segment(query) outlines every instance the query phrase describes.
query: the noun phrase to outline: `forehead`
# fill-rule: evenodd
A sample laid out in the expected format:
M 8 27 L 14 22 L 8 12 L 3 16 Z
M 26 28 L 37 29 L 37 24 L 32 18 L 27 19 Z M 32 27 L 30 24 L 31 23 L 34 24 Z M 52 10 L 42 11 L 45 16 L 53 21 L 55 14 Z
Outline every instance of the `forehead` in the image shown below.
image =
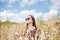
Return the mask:
M 31 16 L 27 16 L 27 18 L 31 18 Z

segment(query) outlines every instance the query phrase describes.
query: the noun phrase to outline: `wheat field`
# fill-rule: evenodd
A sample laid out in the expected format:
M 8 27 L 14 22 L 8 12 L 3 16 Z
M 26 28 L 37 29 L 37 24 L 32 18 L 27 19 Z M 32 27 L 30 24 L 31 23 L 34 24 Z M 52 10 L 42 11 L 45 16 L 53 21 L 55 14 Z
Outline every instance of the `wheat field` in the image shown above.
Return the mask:
M 42 34 L 41 39 L 38 40 L 60 40 L 60 19 L 51 19 L 47 21 L 36 21 L 36 24 L 39 29 L 41 29 L 42 32 L 41 36 Z M 25 28 L 26 28 L 26 24 L 24 23 L 5 23 L 4 25 L 4 23 L 0 25 L 0 40 L 19 40 L 19 38 L 15 35 L 13 34 L 18 33 L 19 33 L 20 36 L 23 36 Z

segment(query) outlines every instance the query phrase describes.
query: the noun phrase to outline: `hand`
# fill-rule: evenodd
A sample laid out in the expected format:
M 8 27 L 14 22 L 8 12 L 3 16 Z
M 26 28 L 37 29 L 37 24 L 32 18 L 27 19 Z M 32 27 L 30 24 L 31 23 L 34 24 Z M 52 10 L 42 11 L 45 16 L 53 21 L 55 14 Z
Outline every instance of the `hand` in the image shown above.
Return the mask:
M 19 33 L 16 32 L 15 35 L 18 37 L 20 37 Z

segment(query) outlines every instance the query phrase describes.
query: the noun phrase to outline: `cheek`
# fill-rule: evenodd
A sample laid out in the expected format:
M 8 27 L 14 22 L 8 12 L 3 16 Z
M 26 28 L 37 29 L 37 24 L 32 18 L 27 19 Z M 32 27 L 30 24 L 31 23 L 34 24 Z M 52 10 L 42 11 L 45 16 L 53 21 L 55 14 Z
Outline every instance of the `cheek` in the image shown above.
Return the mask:
M 32 23 L 33 21 L 32 20 L 28 20 L 28 21 L 25 22 L 27 23 Z
M 27 23 L 32 23 L 34 21 L 30 20 L 28 21 L 25 22 Z
M 30 23 L 30 21 L 26 21 L 26 23 Z
M 25 22 L 28 23 L 28 21 Z
M 28 21 L 31 23 L 34 21 L 30 20 Z

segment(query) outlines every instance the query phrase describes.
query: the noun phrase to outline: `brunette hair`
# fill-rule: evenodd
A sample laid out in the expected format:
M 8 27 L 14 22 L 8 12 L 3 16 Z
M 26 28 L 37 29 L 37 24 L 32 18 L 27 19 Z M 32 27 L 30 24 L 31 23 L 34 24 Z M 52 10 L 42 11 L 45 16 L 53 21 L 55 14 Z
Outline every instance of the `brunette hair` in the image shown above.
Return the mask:
M 33 23 L 32 22 L 33 28 L 34 26 L 36 31 L 37 29 L 35 21 L 35 18 L 31 15 L 27 15 L 30 16 L 31 16 Z M 24 34 L 25 36 L 26 31 L 28 28 L 28 22 L 26 25 L 26 29 Z
M 32 25 L 36 28 L 35 18 L 31 15 L 28 16 L 31 16 L 33 22 Z M 28 28 L 28 24 L 27 22 L 27 26 Z

